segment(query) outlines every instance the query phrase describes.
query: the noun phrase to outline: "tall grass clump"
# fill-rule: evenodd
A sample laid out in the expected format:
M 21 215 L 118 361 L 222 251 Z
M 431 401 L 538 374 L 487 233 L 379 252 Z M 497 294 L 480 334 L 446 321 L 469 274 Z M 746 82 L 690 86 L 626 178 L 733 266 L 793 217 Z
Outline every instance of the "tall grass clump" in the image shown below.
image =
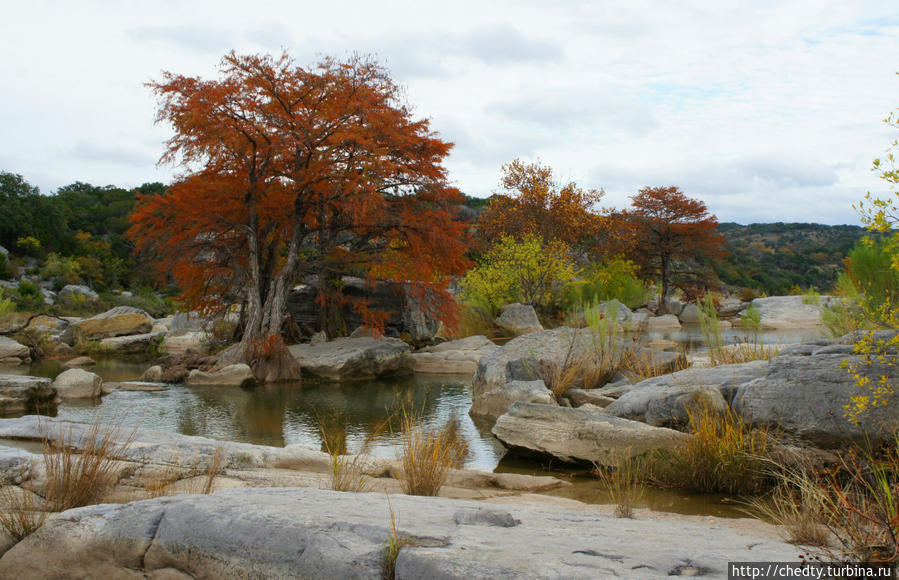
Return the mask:
M 400 416 L 401 440 L 402 447 L 400 458 L 402 468 L 401 485 L 404 493 L 412 495 L 436 496 L 448 477 L 450 469 L 459 465 L 467 453 L 467 445 L 460 436 L 458 418 L 454 417 L 440 428 L 426 428 L 418 417 L 403 409 Z
M 389 519 L 390 531 L 384 551 L 382 563 L 382 578 L 386 580 L 393 580 L 395 576 L 396 561 L 400 552 L 404 547 L 416 545 L 415 538 L 399 531 L 397 525 L 397 517 L 391 505 L 389 508 Z
M 769 360 L 777 354 L 777 350 L 766 346 L 758 340 L 758 330 L 760 323 L 758 310 L 751 306 L 744 317 L 744 325 L 753 330 L 753 339 L 727 344 L 723 337 L 720 326 L 715 305 L 711 297 L 707 295 L 699 304 L 700 320 L 701 329 L 708 348 L 710 363 L 714 366 L 743 363 L 758 360 Z
M 772 485 L 766 458 L 771 450 L 772 438 L 766 429 L 752 427 L 744 423 L 740 417 L 728 407 L 724 410 L 717 409 L 703 396 L 686 406 L 690 436 L 674 448 L 667 451 L 659 451 L 650 455 L 643 465 L 644 479 L 660 485 L 683 487 L 703 492 L 719 492 L 738 495 L 759 494 Z
M 639 459 L 630 458 L 620 462 L 615 468 L 594 467 L 594 474 L 599 477 L 611 500 L 616 504 L 615 515 L 620 518 L 633 518 L 633 506 L 641 499 L 644 490 Z
M 828 547 L 830 539 L 830 534 L 826 527 L 821 524 L 815 507 L 819 493 L 806 470 L 801 468 L 791 468 L 776 464 L 771 471 L 782 478 L 786 475 L 794 484 L 782 482 L 775 487 L 770 494 L 750 499 L 747 503 L 748 513 L 779 526 L 786 541 L 791 544 L 816 547 Z
M 9 485 L 0 487 L 0 525 L 17 541 L 21 540 L 41 527 L 46 519 L 47 514 L 35 499 L 35 495 L 29 491 Z
M 330 420 L 326 420 L 318 414 L 318 422 L 321 433 L 323 449 L 329 454 L 329 485 L 332 490 L 340 491 L 361 492 L 368 491 L 372 484 L 364 473 L 365 461 L 365 455 L 370 449 L 373 444 L 385 431 L 392 416 L 377 424 L 366 437 L 360 449 L 352 455 L 348 454 L 347 443 L 347 424 L 344 415 L 332 415 Z
M 98 502 L 115 482 L 116 461 L 120 459 L 131 445 L 136 434 L 136 428 L 123 440 L 119 441 L 121 422 L 113 426 L 102 426 L 102 415 L 97 413 L 82 435 L 77 434 L 71 425 L 66 429 L 57 429 L 55 434 L 46 424 L 42 425 L 42 455 L 47 477 L 45 496 L 50 511 L 57 512 Z

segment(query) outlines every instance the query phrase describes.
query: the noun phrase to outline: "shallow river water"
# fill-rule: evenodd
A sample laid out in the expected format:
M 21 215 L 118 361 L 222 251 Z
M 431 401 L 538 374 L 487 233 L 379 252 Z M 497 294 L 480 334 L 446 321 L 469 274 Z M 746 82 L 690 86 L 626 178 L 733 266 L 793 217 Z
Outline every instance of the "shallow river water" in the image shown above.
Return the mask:
M 358 452 L 388 415 L 403 407 L 419 412 L 427 425 L 441 425 L 453 417 L 458 417 L 461 435 L 468 441 L 469 451 L 464 467 L 477 470 L 524 473 L 539 475 L 551 474 L 572 481 L 572 486 L 548 493 L 592 503 L 609 503 L 610 499 L 596 479 L 583 472 L 568 472 L 558 465 L 543 465 L 506 456 L 503 446 L 490 434 L 490 426 L 473 420 L 468 414 L 471 403 L 471 376 L 416 376 L 386 380 L 345 383 L 321 383 L 310 381 L 261 386 L 250 390 L 236 387 L 175 385 L 162 392 L 116 391 L 97 402 L 64 401 L 59 406 L 55 416 L 89 423 L 100 412 L 104 422 L 121 422 L 125 426 L 273 446 L 296 444 L 322 448 L 322 431 L 345 430 L 348 452 Z M 647 489 L 637 506 L 672 512 L 735 517 L 745 516 L 739 505 L 724 497 L 670 490 Z M 97 365 L 89 368 L 108 382 L 136 380 L 149 365 L 147 361 L 99 359 Z M 374 438 L 365 453 L 388 458 L 396 458 L 400 436 L 388 428 Z M 662 337 L 683 344 L 686 351 L 701 353 L 704 347 L 699 329 L 687 329 L 671 333 L 650 335 L 649 339 Z M 821 337 L 821 331 L 798 330 L 763 333 L 760 338 L 766 344 L 790 343 Z M 28 367 L 0 367 L 0 373 L 29 374 L 54 378 L 61 370 L 60 361 L 46 360 Z M 744 338 L 737 330 L 724 335 L 728 342 Z

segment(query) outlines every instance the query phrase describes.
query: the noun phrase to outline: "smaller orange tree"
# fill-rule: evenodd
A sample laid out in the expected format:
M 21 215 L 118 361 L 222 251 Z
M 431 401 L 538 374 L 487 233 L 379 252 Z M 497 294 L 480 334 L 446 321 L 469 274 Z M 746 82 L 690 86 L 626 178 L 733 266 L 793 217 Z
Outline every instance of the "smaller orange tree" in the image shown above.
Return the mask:
M 660 304 L 664 309 L 672 287 L 679 287 L 689 295 L 695 295 L 699 289 L 707 287 L 715 280 L 708 262 L 724 255 L 722 248 L 725 238 L 717 231 L 718 219 L 708 212 L 704 202 L 687 197 L 678 187 L 645 187 L 632 197 L 632 209 L 621 212 L 619 225 L 627 231 L 619 243 L 619 250 L 639 265 L 642 276 L 659 281 L 661 287 Z
M 551 167 L 538 162 L 528 163 L 516 159 L 502 167 L 503 177 L 501 182 L 502 192 L 495 194 L 478 221 L 478 231 L 482 240 L 498 240 L 505 234 L 520 240 L 527 236 L 539 236 L 545 243 L 562 242 L 570 246 L 578 245 L 591 238 L 602 227 L 603 221 L 596 206 L 605 193 L 601 190 L 580 188 L 574 181 L 562 186 L 555 181 Z

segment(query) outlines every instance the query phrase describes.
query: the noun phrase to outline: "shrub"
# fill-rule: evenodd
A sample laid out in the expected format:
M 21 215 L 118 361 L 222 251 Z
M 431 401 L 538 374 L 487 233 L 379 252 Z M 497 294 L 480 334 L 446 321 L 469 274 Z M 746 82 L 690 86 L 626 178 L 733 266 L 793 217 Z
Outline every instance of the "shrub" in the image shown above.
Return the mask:
M 47 258 L 41 271 L 42 278 L 47 279 L 53 278 L 56 279 L 57 290 L 68 284 L 76 284 L 80 282 L 80 268 L 77 262 L 72 258 L 61 256 L 55 253 L 50 253 Z
M 618 300 L 629 308 L 634 308 L 644 304 L 649 293 L 648 287 L 637 277 L 637 267 L 631 261 L 620 259 L 614 259 L 604 264 L 595 266 L 581 274 L 582 279 L 574 282 L 569 290 L 568 303 L 572 307 L 591 301 L 597 302 L 611 300 Z
M 739 299 L 744 302 L 750 302 L 756 298 L 757 298 L 761 295 L 758 290 L 754 288 L 748 288 L 748 287 L 740 290 L 738 294 Z
M 39 287 L 36 283 L 26 279 L 22 279 L 19 283 L 17 289 L 17 297 L 18 309 L 21 311 L 38 311 L 44 308 L 44 300 Z
M 560 242 L 545 243 L 535 236 L 526 236 L 520 241 L 505 235 L 487 251 L 483 263 L 468 272 L 460 283 L 464 301 L 492 313 L 496 312 L 504 306 L 515 302 L 532 305 L 545 310 L 555 308 L 561 304 L 568 285 L 575 276 L 576 269 L 569 256 L 568 246 Z
M 12 275 L 12 271 L 9 265 L 7 257 L 3 252 L 0 252 L 0 280 L 4 280 L 9 279 Z

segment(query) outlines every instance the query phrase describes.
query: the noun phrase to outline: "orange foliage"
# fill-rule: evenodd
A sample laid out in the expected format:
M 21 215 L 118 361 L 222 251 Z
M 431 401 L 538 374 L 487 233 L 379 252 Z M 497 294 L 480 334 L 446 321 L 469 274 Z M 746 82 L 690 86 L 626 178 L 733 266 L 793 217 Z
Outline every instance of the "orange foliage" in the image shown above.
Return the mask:
M 624 233 L 622 248 L 628 257 L 640 266 L 643 275 L 660 281 L 663 305 L 668 297 L 671 286 L 678 286 L 690 296 L 695 296 L 713 281 L 708 270 L 708 260 L 723 256 L 724 237 L 717 230 L 718 222 L 716 217 L 708 213 L 706 205 L 701 201 L 688 198 L 678 187 L 645 187 L 632 197 L 632 209 L 619 214 L 617 222 Z
M 501 167 L 504 173 L 501 184 L 504 192 L 494 195 L 478 222 L 479 235 L 485 240 L 495 240 L 507 234 L 518 239 L 525 235 L 538 235 L 546 242 L 561 241 L 569 245 L 579 244 L 597 234 L 603 227 L 604 221 L 596 206 L 604 194 L 603 190 L 581 189 L 574 181 L 561 186 L 554 181 L 551 167 L 537 163 L 527 163 L 517 159 Z
M 157 120 L 171 124 L 175 132 L 161 161 L 181 163 L 185 176 L 164 194 L 140 197 L 132 219 L 131 236 L 140 251 L 155 257 L 160 277 L 172 277 L 181 288 L 186 306 L 212 312 L 233 303 L 245 304 L 247 315 L 242 344 L 245 359 L 255 344 L 279 333 L 286 318 L 286 295 L 297 281 L 314 274 L 323 291 L 343 274 L 417 281 L 445 295 L 449 277 L 468 269 L 464 225 L 453 220 L 452 205 L 458 202 L 459 192 L 447 186 L 442 162 L 452 145 L 437 138 L 425 120 L 415 120 L 386 71 L 374 62 L 357 56 L 344 62 L 328 58 L 309 69 L 298 66 L 285 54 L 241 56 L 231 53 L 222 60 L 220 80 L 208 80 L 165 73 L 163 81 L 149 84 L 161 100 Z

